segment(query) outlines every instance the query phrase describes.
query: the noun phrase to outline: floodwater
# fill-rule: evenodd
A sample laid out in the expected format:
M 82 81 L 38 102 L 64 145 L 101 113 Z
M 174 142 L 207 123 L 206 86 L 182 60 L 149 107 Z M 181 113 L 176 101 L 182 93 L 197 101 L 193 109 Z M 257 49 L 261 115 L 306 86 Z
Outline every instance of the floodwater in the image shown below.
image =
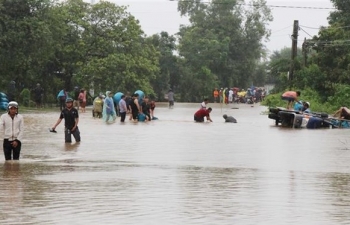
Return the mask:
M 145 123 L 133 123 L 128 121 L 124 124 L 119 123 L 105 124 L 101 120 L 92 118 L 90 109 L 84 114 L 80 114 L 80 128 L 82 140 L 80 144 L 64 144 L 63 121 L 57 128 L 58 133 L 51 133 L 47 131 L 56 121 L 60 112 L 34 112 L 24 114 L 26 127 L 20 162 L 5 163 L 2 156 L 2 168 L 0 176 L 0 224 L 46 224 L 141 224 L 200 224 L 279 225 L 321 225 L 350 224 L 350 129 L 323 129 L 319 130 L 293 129 L 276 127 L 273 120 L 267 118 L 266 107 L 240 104 L 220 107 L 220 104 L 209 104 L 213 109 L 212 115 L 213 123 L 193 123 L 193 115 L 200 104 L 185 104 L 176 103 L 174 109 L 169 109 L 164 105 L 159 104 L 154 113 L 160 120 Z M 238 124 L 224 124 L 223 114 L 232 115 L 238 120 Z

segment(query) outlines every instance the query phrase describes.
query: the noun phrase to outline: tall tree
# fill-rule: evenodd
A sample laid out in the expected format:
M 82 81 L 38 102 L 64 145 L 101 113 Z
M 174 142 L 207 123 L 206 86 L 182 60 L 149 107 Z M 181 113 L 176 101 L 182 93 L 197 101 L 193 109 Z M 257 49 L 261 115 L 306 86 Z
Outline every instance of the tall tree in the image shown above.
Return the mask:
M 179 1 L 178 8 L 181 14 L 188 16 L 191 23 L 188 27 L 184 26 L 180 29 L 179 36 L 179 53 L 181 57 L 184 57 L 188 71 L 194 80 L 188 82 L 199 84 L 196 90 L 192 87 L 193 94 L 204 96 L 210 94 L 213 88 L 219 86 L 237 86 L 246 87 L 251 85 L 252 81 L 252 75 L 264 54 L 263 40 L 269 36 L 269 32 L 265 25 L 272 20 L 269 8 L 266 6 L 266 2 L 262 0 L 252 1 L 250 7 L 244 7 L 245 4 L 243 0 L 214 0 L 209 3 L 197 1 Z M 183 76 L 190 76 L 188 73 Z
M 350 2 L 345 0 L 331 0 L 337 9 L 333 12 L 331 12 L 329 18 L 328 17 L 330 27 L 321 27 L 318 37 L 314 37 L 311 41 L 310 39 L 308 45 L 318 52 L 313 58 L 313 62 L 317 64 L 321 70 L 325 72 L 325 80 L 329 89 L 333 89 L 334 84 L 341 83 L 350 83 L 350 75 L 349 71 L 350 59 L 350 44 L 349 46 L 350 29 L 349 25 L 350 21 Z
M 152 82 L 153 88 L 156 94 L 157 99 L 160 101 L 164 100 L 164 94 L 170 87 L 176 90 L 179 83 L 179 76 L 177 62 L 177 56 L 175 55 L 176 47 L 176 39 L 174 36 L 170 35 L 166 32 L 161 32 L 160 34 L 156 34 L 150 37 L 149 39 L 151 42 L 159 52 L 160 56 L 159 57 L 159 62 L 160 70 L 156 77 Z
M 86 19 L 90 26 L 83 34 L 83 38 L 85 45 L 87 59 L 79 76 L 83 78 L 87 76 L 85 80 L 92 84 L 94 84 L 95 88 L 108 89 L 115 91 L 135 91 L 139 89 L 143 90 L 146 94 L 153 94 L 153 89 L 150 83 L 155 77 L 158 72 L 158 53 L 152 44 L 148 43 L 140 26 L 138 21 L 126 11 L 125 7 L 115 5 L 108 2 L 101 2 L 92 6 L 90 14 Z
M 50 31 L 50 24 L 45 19 L 49 17 L 50 7 L 52 3 L 48 0 L 0 0 L 0 77 L 1 75 L 0 87 L 5 88 L 7 83 L 13 80 L 20 87 L 27 87 L 32 85 L 42 78 L 43 70 L 49 57 L 52 52 L 50 49 L 53 44 Z
M 137 20 L 123 7 L 104 1 L 97 4 L 91 5 L 81 0 L 54 1 L 46 0 L 0 0 L 0 71 L 1 77 L 0 88 L 5 89 L 9 82 L 12 88 L 15 84 L 21 88 L 32 85 L 40 80 L 48 84 L 46 89 L 52 91 L 52 98 L 58 90 L 64 88 L 71 89 L 74 84 L 86 88 L 91 86 L 100 91 L 110 90 L 115 91 L 133 91 L 140 89 L 150 94 L 154 92 L 151 84 L 159 70 L 159 55 L 153 44 L 148 42 Z
M 55 46 L 55 55 L 52 60 L 57 71 L 54 72 L 57 74 L 64 84 L 58 89 L 66 88 L 71 90 L 72 86 L 73 76 L 79 73 L 86 55 L 85 44 L 82 38 L 84 32 L 88 27 L 88 23 L 83 19 L 88 16 L 89 4 L 85 3 L 81 0 L 68 0 L 57 5 L 52 11 L 55 16 L 54 19 L 58 20 L 57 27 L 53 28 L 56 35 L 55 38 L 56 45 Z
M 276 83 L 276 88 L 278 88 L 284 90 L 287 86 L 288 84 L 283 81 L 282 83 L 278 83 L 279 77 L 284 75 L 287 79 L 287 76 L 289 71 L 291 60 L 291 48 L 284 48 L 278 51 L 274 51 L 270 57 L 269 58 L 268 65 L 268 69 L 269 73 L 267 79 L 268 83 Z M 296 62 L 300 62 L 301 60 L 301 50 L 299 47 L 297 50 L 298 54 L 297 55 Z M 301 63 L 297 63 L 296 65 L 300 64 Z M 278 86 L 281 85 L 281 87 Z

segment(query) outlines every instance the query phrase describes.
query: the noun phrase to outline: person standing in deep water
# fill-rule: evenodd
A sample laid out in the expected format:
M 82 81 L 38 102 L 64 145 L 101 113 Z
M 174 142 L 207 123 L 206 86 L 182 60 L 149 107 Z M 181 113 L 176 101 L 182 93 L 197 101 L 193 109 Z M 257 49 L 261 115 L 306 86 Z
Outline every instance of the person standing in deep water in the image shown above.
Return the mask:
M 79 128 L 78 127 L 79 118 L 78 111 L 77 109 L 73 107 L 73 99 L 71 98 L 67 98 L 66 101 L 66 107 L 62 110 L 59 118 L 56 123 L 52 128 L 51 131 L 55 131 L 56 127 L 59 125 L 63 118 L 65 121 L 65 141 L 66 143 L 70 143 L 72 142 L 71 137 L 72 134 L 76 142 L 80 142 L 81 141 Z
M 18 114 L 18 103 L 14 101 L 10 101 L 8 105 L 8 113 L 4 114 L 0 118 L 0 125 L 1 133 L 4 133 L 3 138 L 3 148 L 5 159 L 6 161 L 11 159 L 15 160 L 19 160 L 21 148 L 21 141 L 23 137 L 24 125 L 23 115 Z
M 141 104 L 141 111 L 146 117 L 146 121 L 150 121 L 152 119 L 150 113 L 150 104 L 149 99 L 148 97 L 144 97 L 144 98 Z
M 115 107 L 113 98 L 112 97 L 113 95 L 111 91 L 107 91 L 106 93 L 106 97 L 104 101 L 103 108 L 103 119 L 106 123 L 110 122 L 114 122 L 115 121 L 117 116 L 116 115 Z
M 127 105 L 125 100 L 126 96 L 124 95 L 122 95 L 120 100 L 118 104 L 119 104 L 119 110 L 121 118 L 120 122 L 125 122 L 126 115 L 127 111 Z
M 138 93 L 134 93 L 132 96 L 132 100 L 130 104 L 131 114 L 131 116 L 130 121 L 131 119 L 135 122 L 138 122 L 139 117 L 138 116 L 140 112 L 141 114 L 141 107 L 140 107 L 138 99 L 139 95 Z

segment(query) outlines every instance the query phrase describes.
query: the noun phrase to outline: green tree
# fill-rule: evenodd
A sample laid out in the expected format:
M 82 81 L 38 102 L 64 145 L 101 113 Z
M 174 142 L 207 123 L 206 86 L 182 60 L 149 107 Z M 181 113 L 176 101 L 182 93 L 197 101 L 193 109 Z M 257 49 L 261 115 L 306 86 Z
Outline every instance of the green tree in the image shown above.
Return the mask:
M 59 20 L 55 24 L 56 26 L 53 31 L 56 34 L 55 39 L 55 53 L 52 59 L 53 66 L 57 71 L 52 71 L 62 82 L 62 86 L 57 89 L 66 88 L 71 91 L 73 84 L 73 77 L 80 73 L 86 54 L 85 44 L 82 38 L 84 32 L 90 25 L 84 20 L 89 14 L 89 4 L 79 0 L 69 0 L 58 4 L 53 8 L 52 12 L 54 16 L 53 19 Z M 85 86 L 84 82 L 82 86 Z
M 83 68 L 77 76 L 80 82 L 84 81 L 89 84 L 93 84 L 95 88 L 116 91 L 135 91 L 139 89 L 143 90 L 146 94 L 153 94 L 153 90 L 151 82 L 155 77 L 159 70 L 158 63 L 158 53 L 152 44 L 147 41 L 137 20 L 127 12 L 125 7 L 117 6 L 109 2 L 101 2 L 93 5 L 88 16 L 85 19 L 89 25 L 82 34 L 82 38 L 85 51 L 85 60 L 82 64 Z
M 325 73 L 321 71 L 321 69 L 315 64 L 311 64 L 310 66 L 302 68 L 295 73 L 295 78 L 298 82 L 296 83 L 295 87 L 299 89 L 310 88 L 310 89 L 318 91 L 320 93 L 324 92 L 326 90 L 325 87 Z M 326 101 L 326 98 L 322 99 Z
M 43 79 L 43 72 L 49 58 L 52 53 L 51 48 L 53 44 L 50 30 L 51 24 L 46 20 L 50 15 L 50 8 L 52 4 L 49 0 L 0 0 L 0 76 L 1 74 L 0 88 L 5 88 L 8 82 L 12 80 L 16 82 L 17 87 L 29 87 Z
M 179 55 L 184 58 L 181 67 L 187 67 L 187 69 L 182 69 L 183 76 L 181 90 L 182 93 L 190 91 L 192 95 L 203 96 L 211 95 L 213 88 L 220 86 L 235 86 L 246 87 L 251 85 L 253 81 L 253 75 L 260 62 L 261 58 L 265 55 L 262 41 L 270 35 L 266 25 L 272 18 L 265 1 L 261 0 L 250 2 L 255 7 L 247 8 L 243 7 L 245 1 L 237 0 L 215 0 L 208 3 L 197 1 L 179 1 L 178 8 L 181 14 L 189 17 L 191 24 L 180 28 L 179 37 Z M 184 80 L 192 84 L 191 89 L 185 90 Z
M 345 0 L 331 0 L 337 9 L 338 10 L 333 11 L 328 18 L 330 27 L 321 27 L 318 36 L 308 41 L 308 46 L 317 52 L 312 57 L 312 62 L 318 65 L 323 77 L 322 83 L 324 84 L 323 89 L 318 91 L 325 93 L 323 94 L 327 96 L 333 95 L 337 92 L 336 87 L 339 84 L 350 84 L 350 75 L 349 71 L 350 67 L 350 48 L 349 44 L 350 30 L 348 26 L 350 22 L 349 16 L 350 10 L 350 2 Z
M 253 71 L 252 76 L 252 84 L 254 84 L 254 86 L 258 86 L 261 87 L 265 85 L 266 84 L 267 76 L 267 64 L 265 63 L 261 63 L 257 65 L 255 71 Z
M 165 94 L 170 87 L 176 90 L 179 83 L 179 74 L 177 62 L 177 56 L 174 54 L 176 50 L 176 39 L 174 36 L 170 35 L 166 32 L 162 32 L 159 34 L 155 34 L 149 38 L 150 42 L 155 46 L 160 55 L 159 58 L 159 62 L 160 70 L 156 77 L 152 82 L 152 86 L 155 92 L 158 101 L 164 101 L 164 92 Z
M 291 61 L 291 48 L 284 48 L 278 51 L 274 51 L 270 57 L 269 56 L 268 66 L 267 66 L 269 73 L 268 71 L 267 79 L 266 79 L 268 83 L 274 83 L 275 85 L 274 91 L 277 92 L 287 89 L 290 87 L 290 82 L 288 79 L 288 75 L 290 67 Z M 300 69 L 301 54 L 302 50 L 298 48 L 297 52 L 297 56 L 295 60 L 296 70 Z M 300 86 L 298 78 L 294 79 L 296 84 Z

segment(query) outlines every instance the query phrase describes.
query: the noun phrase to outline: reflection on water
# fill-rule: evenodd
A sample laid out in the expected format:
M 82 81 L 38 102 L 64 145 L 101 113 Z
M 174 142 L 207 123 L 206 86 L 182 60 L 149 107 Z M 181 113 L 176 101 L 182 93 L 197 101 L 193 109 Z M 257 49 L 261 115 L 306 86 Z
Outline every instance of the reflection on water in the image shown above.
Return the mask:
M 38 114 L 30 113 L 25 115 L 26 128 L 20 162 L 4 162 L 0 184 L 0 224 L 270 224 L 348 224 L 350 220 L 350 149 L 347 145 L 349 130 L 300 130 L 275 127 L 273 121 L 260 113 L 266 109 L 258 106 L 238 105 L 238 109 L 213 104 L 212 123 L 197 124 L 192 121 L 193 115 L 199 104 L 178 104 L 171 110 L 164 107 L 155 108 L 158 121 L 134 124 L 130 122 L 107 125 L 100 120 L 91 118 L 91 113 L 82 114 L 79 126 L 82 138 L 82 143 L 65 144 L 62 124 L 57 128 L 58 134 L 48 132 L 48 128 L 57 120 L 58 112 Z M 238 124 L 225 124 L 222 117 L 223 113 L 234 116 L 238 120 Z
M 3 165 L 0 184 L 1 186 L 0 199 L 0 203 L 1 207 L 0 214 L 1 221 L 11 223 L 20 222 L 21 220 L 19 216 L 15 212 L 23 205 L 24 201 L 23 202 L 24 185 L 23 178 L 20 169 L 20 164 L 16 162 L 8 162 Z

